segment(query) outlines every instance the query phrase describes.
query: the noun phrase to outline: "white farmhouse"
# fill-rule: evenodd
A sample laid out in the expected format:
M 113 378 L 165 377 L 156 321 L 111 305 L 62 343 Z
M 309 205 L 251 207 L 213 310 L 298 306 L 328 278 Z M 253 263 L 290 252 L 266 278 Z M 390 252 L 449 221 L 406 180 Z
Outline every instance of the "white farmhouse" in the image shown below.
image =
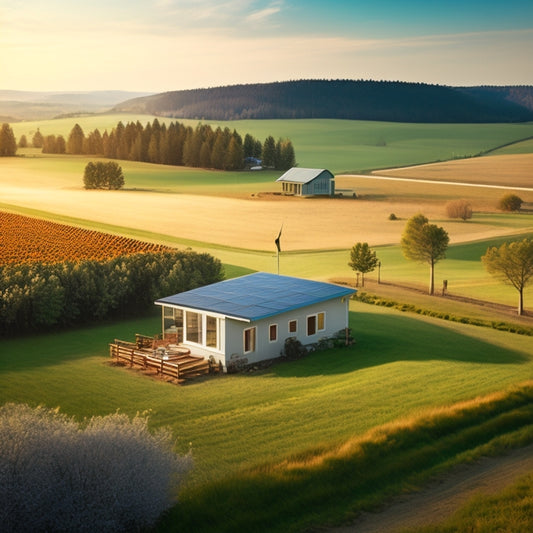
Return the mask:
M 159 299 L 155 303 L 162 307 L 163 335 L 176 334 L 179 343 L 189 348 L 193 353 L 207 358 L 211 356 L 226 369 L 231 363 L 240 360 L 248 364 L 279 357 L 284 347 L 285 340 L 289 337 L 295 337 L 304 345 L 313 343 L 324 337 L 330 337 L 339 331 L 348 327 L 348 306 L 350 297 L 356 290 L 328 283 L 260 272 L 213 284 Z
M 285 194 L 300 196 L 306 196 L 325 195 L 334 196 L 335 192 L 335 181 L 334 176 L 328 169 L 318 169 L 294 167 L 287 171 L 279 178 L 275 181 L 282 183 L 282 192 Z

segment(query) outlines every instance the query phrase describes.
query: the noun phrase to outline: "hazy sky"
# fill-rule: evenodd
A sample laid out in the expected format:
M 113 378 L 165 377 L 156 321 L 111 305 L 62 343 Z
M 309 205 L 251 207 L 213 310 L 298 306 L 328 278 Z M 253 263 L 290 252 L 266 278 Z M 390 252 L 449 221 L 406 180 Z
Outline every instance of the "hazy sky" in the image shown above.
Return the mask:
M 94 90 L 117 89 L 155 92 L 233 84 L 290 80 L 305 78 L 398 80 L 453 85 L 533 85 L 533 0 L 290 0 L 0 0 L 0 89 L 35 90 Z

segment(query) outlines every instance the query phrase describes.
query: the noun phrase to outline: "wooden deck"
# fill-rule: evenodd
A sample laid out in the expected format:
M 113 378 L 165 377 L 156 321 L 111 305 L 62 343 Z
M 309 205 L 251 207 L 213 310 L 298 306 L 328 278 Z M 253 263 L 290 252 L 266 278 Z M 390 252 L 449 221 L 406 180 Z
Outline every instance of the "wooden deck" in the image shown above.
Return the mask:
M 109 344 L 110 356 L 118 362 L 125 363 L 132 367 L 142 368 L 148 372 L 171 380 L 177 383 L 181 383 L 199 376 L 206 375 L 213 371 L 218 371 L 218 368 L 212 368 L 209 361 L 202 357 L 192 355 L 188 348 L 172 343 L 172 339 L 157 339 L 136 334 L 136 343 L 116 339 Z

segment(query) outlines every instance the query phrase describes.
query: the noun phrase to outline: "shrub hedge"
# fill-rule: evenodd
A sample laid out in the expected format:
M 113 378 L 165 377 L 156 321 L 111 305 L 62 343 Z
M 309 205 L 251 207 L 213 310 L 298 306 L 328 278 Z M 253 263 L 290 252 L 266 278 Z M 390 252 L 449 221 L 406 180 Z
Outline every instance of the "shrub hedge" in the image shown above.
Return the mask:
M 223 279 L 223 267 L 219 260 L 208 254 L 201 254 L 190 251 L 174 251 L 170 252 L 148 253 L 117 257 L 106 261 L 85 261 L 51 264 L 41 263 L 0 265 L 0 335 L 5 336 L 96 322 L 111 318 L 141 316 L 153 308 L 153 301 L 164 296 L 188 290 Z
M 529 327 L 501 321 L 492 321 L 469 317 L 459 316 L 444 312 L 421 308 L 411 304 L 397 302 L 393 300 L 389 300 L 376 295 L 372 295 L 364 292 L 358 292 L 353 298 L 364 303 L 383 306 L 397 309 L 404 312 L 413 312 L 422 315 L 429 316 L 446 320 L 479 326 L 492 328 L 498 330 L 506 331 L 523 335 L 533 336 L 533 328 Z

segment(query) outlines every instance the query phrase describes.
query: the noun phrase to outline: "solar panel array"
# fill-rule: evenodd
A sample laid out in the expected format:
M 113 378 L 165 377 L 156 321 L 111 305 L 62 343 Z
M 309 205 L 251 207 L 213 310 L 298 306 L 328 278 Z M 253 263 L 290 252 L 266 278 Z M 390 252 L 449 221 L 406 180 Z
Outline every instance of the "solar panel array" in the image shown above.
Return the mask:
M 157 300 L 157 304 L 178 306 L 201 310 L 252 321 L 257 320 L 332 299 L 352 294 L 355 290 L 328 283 L 260 272 L 224 281 L 167 297 Z

